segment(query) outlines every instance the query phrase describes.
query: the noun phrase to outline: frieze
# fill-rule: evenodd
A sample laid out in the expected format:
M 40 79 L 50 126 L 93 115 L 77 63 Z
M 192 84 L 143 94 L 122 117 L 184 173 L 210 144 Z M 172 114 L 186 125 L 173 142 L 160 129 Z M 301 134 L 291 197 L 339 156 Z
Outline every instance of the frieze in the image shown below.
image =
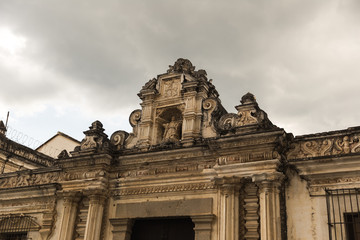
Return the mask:
M 155 175 L 172 173 L 181 172 L 197 171 L 199 169 L 199 165 L 195 164 L 197 165 L 186 165 L 167 167 L 161 167 L 157 168 L 147 169 L 132 171 L 128 171 L 120 173 L 120 177 L 135 177 L 148 176 Z M 205 168 L 207 166 L 202 166 L 202 168 Z
M 122 196 L 133 195 L 148 194 L 159 193 L 176 192 L 191 191 L 202 190 L 215 189 L 216 187 L 214 183 L 198 183 L 194 184 L 179 184 L 175 185 L 155 186 L 138 188 L 134 188 L 124 189 L 117 191 L 114 192 L 114 196 Z
M 270 137 L 266 137 L 250 138 L 245 139 L 241 141 L 234 141 L 223 143 L 219 143 L 222 148 L 238 147 L 254 145 L 258 145 L 270 143 L 275 143 L 277 140 L 278 136 L 274 136 Z
M 330 184 L 345 183 L 360 183 L 360 177 L 342 177 L 340 178 L 322 179 L 315 179 L 311 181 L 311 184 L 314 185 L 326 185 Z
M 9 188 L 23 187 L 39 185 L 47 184 L 52 183 L 58 183 L 64 181 L 78 180 L 99 177 L 105 177 L 105 172 L 101 170 L 94 170 L 96 171 L 76 172 L 72 173 L 56 172 L 51 172 L 40 174 L 23 174 L 16 176 L 10 177 L 0 178 L 0 189 Z
M 306 141 L 297 141 L 292 143 L 289 150 L 287 154 L 287 158 L 288 160 L 304 158 L 309 158 L 325 156 L 337 155 L 341 155 L 360 152 L 360 140 L 359 142 L 360 135 L 346 135 L 344 136 L 334 137 L 315 139 Z
M 0 143 L 1 149 L 6 149 L 7 153 L 12 153 L 19 156 L 24 158 L 32 162 L 37 163 L 44 166 L 51 166 L 53 165 L 52 158 L 44 155 L 31 149 L 21 145 L 17 143 L 3 137 L 0 137 Z
M 274 159 L 279 159 L 280 155 L 275 151 L 271 151 L 267 152 L 263 152 L 257 153 L 250 152 L 252 153 L 238 154 L 234 155 L 222 156 L 217 159 L 217 163 L 220 165 L 224 165 L 236 163 L 243 163 L 255 161 L 269 160 Z
M 122 165 L 124 166 L 129 164 L 131 165 L 146 162 L 150 163 L 153 162 L 172 161 L 172 160 L 187 159 L 196 158 L 198 159 L 203 157 L 206 156 L 206 152 L 195 150 L 197 151 L 178 151 L 167 154 L 161 153 L 160 155 L 158 152 L 150 155 L 150 154 L 142 156 L 135 155 L 131 156 L 120 156 L 119 159 Z

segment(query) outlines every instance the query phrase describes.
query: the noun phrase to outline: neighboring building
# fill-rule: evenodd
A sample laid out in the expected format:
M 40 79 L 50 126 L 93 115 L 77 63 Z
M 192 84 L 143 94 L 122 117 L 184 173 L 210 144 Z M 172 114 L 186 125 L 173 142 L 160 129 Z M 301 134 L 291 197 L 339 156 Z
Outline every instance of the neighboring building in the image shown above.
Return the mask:
M 71 151 L 73 151 L 75 147 L 80 146 L 80 142 L 77 140 L 61 132 L 56 132 L 58 133 L 37 148 L 36 147 L 36 151 L 37 151 L 52 157 L 52 158 L 56 158 L 58 157 L 60 153 L 67 154 Z
M 228 113 L 222 106 L 214 86 L 204 70 L 196 70 L 189 60 L 179 58 L 168 71 L 147 82 L 139 93 L 142 108 L 131 113 L 129 120 L 133 129 L 131 133 L 116 131 L 108 138 L 100 121 L 95 121 L 90 127 L 80 145 L 69 153 L 65 152 L 55 159 L 15 143 L 0 134 L 0 164 L 12 163 L 11 170 L 20 170 L 15 172 L 5 171 L 0 177 L 0 239 L 20 238 L 66 240 L 79 239 L 153 240 L 157 239 L 170 240 L 219 240 L 260 239 L 264 240 L 295 239 L 360 239 L 360 128 L 349 128 L 345 130 L 294 137 L 283 129 L 273 125 L 252 94 L 245 94 L 236 108 L 238 113 Z

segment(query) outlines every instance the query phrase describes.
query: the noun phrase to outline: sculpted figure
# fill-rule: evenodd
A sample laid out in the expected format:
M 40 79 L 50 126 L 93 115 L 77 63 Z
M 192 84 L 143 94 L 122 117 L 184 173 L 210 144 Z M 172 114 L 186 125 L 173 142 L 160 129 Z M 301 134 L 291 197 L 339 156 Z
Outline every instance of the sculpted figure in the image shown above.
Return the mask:
M 169 123 L 163 124 L 163 125 L 165 129 L 163 136 L 163 142 L 173 142 L 178 141 L 180 137 L 179 136 L 178 131 L 179 133 L 178 129 L 180 125 L 181 121 L 176 121 L 174 116 L 172 116 L 171 120 Z

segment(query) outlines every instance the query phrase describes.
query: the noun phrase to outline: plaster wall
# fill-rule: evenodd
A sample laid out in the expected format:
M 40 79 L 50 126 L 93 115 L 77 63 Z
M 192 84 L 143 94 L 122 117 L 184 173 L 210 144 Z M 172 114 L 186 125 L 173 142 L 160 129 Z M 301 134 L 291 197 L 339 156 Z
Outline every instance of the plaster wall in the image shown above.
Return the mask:
M 61 135 L 58 135 L 52 139 L 48 142 L 43 145 L 36 150 L 51 157 L 55 158 L 59 155 L 61 151 L 65 149 L 68 153 L 69 152 L 73 151 L 75 147 L 79 145 L 79 144 L 72 140 Z
M 295 173 L 289 173 L 289 181 L 286 190 L 286 200 L 287 222 L 288 239 L 295 240 L 319 240 L 328 239 L 327 213 L 325 196 L 310 196 L 307 186 L 307 182 L 303 180 Z

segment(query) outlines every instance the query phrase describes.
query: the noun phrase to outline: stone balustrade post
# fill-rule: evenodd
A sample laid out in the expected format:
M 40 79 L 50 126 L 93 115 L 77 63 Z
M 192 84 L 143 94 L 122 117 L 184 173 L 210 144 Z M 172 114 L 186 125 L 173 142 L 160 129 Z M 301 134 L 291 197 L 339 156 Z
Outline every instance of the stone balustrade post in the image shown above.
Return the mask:
M 101 231 L 103 213 L 104 209 L 104 203 L 107 197 L 105 191 L 97 190 L 93 190 L 95 191 L 87 191 L 86 194 L 89 198 L 89 207 L 87 220 L 85 229 L 84 240 L 99 240 Z
M 60 226 L 59 240 L 71 240 L 73 239 L 75 223 L 76 218 L 78 209 L 78 204 L 81 198 L 81 194 L 78 192 L 63 192 L 59 193 L 60 196 L 63 200 L 63 209 Z
M 272 174 L 261 174 L 253 176 L 253 180 L 259 188 L 260 216 L 260 234 L 262 240 L 281 240 L 281 223 L 280 200 L 280 187 L 285 176 L 281 173 L 277 172 Z

